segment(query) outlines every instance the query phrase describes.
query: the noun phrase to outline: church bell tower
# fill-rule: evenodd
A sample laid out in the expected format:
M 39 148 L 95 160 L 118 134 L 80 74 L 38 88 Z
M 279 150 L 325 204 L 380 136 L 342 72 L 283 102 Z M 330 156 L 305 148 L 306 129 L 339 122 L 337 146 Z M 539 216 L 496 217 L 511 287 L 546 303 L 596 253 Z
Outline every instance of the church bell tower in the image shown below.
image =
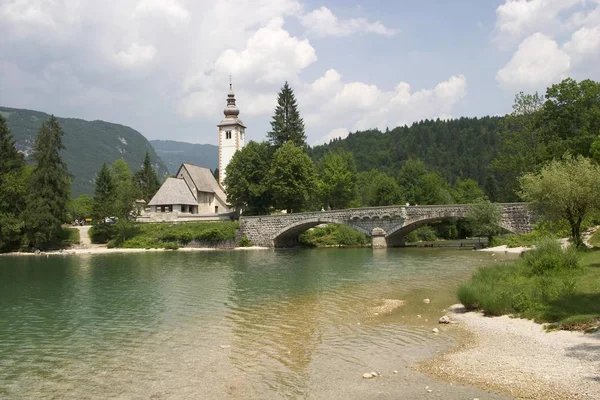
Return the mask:
M 239 111 L 236 105 L 236 101 L 230 81 L 230 88 L 227 97 L 227 104 L 224 110 L 224 119 L 218 124 L 219 138 L 219 175 L 218 180 L 221 186 L 225 187 L 224 182 L 226 175 L 226 168 L 236 151 L 244 147 L 245 141 L 246 127 L 238 117 Z

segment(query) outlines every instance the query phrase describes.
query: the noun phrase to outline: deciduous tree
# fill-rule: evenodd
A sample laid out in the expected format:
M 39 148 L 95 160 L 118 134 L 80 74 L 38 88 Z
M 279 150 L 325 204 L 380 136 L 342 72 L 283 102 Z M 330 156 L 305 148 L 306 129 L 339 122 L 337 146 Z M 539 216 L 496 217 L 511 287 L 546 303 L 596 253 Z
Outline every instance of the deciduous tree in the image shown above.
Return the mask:
M 488 243 L 492 243 L 493 237 L 501 231 L 500 225 L 501 213 L 498 205 L 487 200 L 482 200 L 479 201 L 470 205 L 468 212 L 467 219 L 472 229 L 474 235 L 487 237 Z
M 322 200 L 325 205 L 332 209 L 339 209 L 346 208 L 355 196 L 356 188 L 356 167 L 352 153 L 337 151 L 325 154 L 318 166 L 319 183 Z
M 136 198 L 136 189 L 133 181 L 131 172 L 127 163 L 124 159 L 118 159 L 111 166 L 110 170 L 115 193 L 114 214 L 118 217 L 124 219 L 128 219 L 132 217 L 132 212 L 134 209 L 134 205 Z
M 565 155 L 562 159 L 552 161 L 542 168 L 540 172 L 525 174 L 520 180 L 521 190 L 520 194 L 525 201 L 529 201 L 540 216 L 548 220 L 565 220 L 569 223 L 571 230 L 571 239 L 574 244 L 579 247 L 583 245 L 581 237 L 581 223 L 586 216 L 593 211 L 600 210 L 600 166 L 591 162 L 591 160 L 582 156 Z
M 288 213 L 301 211 L 309 200 L 312 193 L 315 189 L 315 174 L 313 162 L 310 158 L 301 148 L 295 146 L 290 140 L 274 153 L 273 159 L 270 171 L 270 185 L 274 206 L 279 209 L 286 210 Z

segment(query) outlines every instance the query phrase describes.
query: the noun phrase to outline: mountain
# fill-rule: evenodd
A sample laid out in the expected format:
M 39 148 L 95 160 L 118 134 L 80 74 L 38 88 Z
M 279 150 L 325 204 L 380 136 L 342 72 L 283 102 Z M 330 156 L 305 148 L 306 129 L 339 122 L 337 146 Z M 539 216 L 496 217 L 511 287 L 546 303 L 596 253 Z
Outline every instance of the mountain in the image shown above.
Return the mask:
M 214 171 L 218 166 L 218 146 L 207 144 L 196 144 L 167 140 L 151 140 L 150 143 L 154 148 L 159 157 L 163 160 L 171 174 L 175 174 L 182 163 L 187 162 L 199 166 L 209 168 Z
M 405 160 L 412 158 L 421 159 L 425 164 L 439 173 L 452 184 L 458 179 L 474 178 L 483 188 L 492 177 L 489 166 L 497 153 L 499 139 L 498 135 L 503 117 L 463 118 L 449 120 L 424 120 L 408 126 L 403 126 L 382 132 L 378 130 L 361 131 L 349 134 L 346 139 L 335 139 L 324 145 L 316 146 L 310 150 L 311 157 L 318 162 L 327 151 L 344 150 L 353 153 L 358 171 L 367 171 L 376 168 L 394 177 Z
M 94 121 L 87 121 L 80 119 L 56 117 L 64 131 L 63 143 L 66 148 L 60 153 L 64 160 L 72 177 L 71 196 L 75 197 L 83 193 L 93 195 L 94 189 L 94 178 L 104 162 L 110 164 L 122 157 L 128 164 L 133 173 L 141 167 L 146 152 L 148 150 L 160 180 L 168 175 L 167 167 L 156 154 L 154 149 L 143 135 L 130 127 L 98 120 Z M 0 107 L 0 114 L 5 118 L 15 140 L 18 149 L 26 155 L 27 159 L 31 162 L 32 147 L 36 136 L 43 122 L 49 119 L 50 115 L 42 112 L 30 110 Z

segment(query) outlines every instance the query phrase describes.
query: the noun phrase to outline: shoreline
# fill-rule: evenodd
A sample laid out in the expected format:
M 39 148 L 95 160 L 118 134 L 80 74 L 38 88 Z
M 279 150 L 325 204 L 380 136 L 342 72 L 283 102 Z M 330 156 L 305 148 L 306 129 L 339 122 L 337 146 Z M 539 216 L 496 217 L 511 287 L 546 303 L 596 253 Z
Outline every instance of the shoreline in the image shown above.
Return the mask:
M 506 245 L 499 245 L 501 246 L 489 247 L 477 250 L 475 251 L 488 252 L 502 253 L 509 254 L 519 254 L 523 253 L 523 252 L 531 249 L 531 247 L 523 247 L 525 246 L 515 247 L 511 248 Z
M 0 256 L 38 256 L 62 256 L 88 254 L 115 254 L 155 252 L 199 252 L 222 251 L 246 251 L 267 250 L 270 248 L 257 246 L 249 247 L 221 248 L 200 248 L 184 247 L 174 250 L 170 249 L 158 248 L 108 248 L 105 246 L 97 246 L 99 247 L 79 248 L 74 248 L 35 253 L 27 252 L 12 252 L 0 254 Z
M 588 334 L 570 331 L 545 331 L 545 326 L 526 319 L 512 318 L 508 316 L 494 317 L 485 317 L 481 312 L 449 312 L 449 316 L 456 324 L 440 326 L 440 331 L 456 335 L 460 342 L 459 346 L 420 364 L 418 369 L 442 380 L 470 385 L 480 388 L 510 395 L 519 399 L 600 399 L 600 332 Z

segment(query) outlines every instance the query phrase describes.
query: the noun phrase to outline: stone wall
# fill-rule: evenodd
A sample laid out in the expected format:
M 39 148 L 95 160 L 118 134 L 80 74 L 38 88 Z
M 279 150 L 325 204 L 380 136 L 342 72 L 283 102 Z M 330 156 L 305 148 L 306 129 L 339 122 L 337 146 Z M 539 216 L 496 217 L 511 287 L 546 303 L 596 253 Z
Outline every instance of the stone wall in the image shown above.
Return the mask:
M 381 229 L 384 233 L 388 246 L 401 246 L 404 242 L 404 236 L 409 232 L 427 223 L 455 218 L 465 218 L 468 212 L 469 205 L 443 205 L 439 206 L 395 206 L 340 210 L 250 217 L 240 217 L 240 230 L 254 245 L 269 247 L 286 247 L 296 243 L 298 235 L 312 227 L 325 223 L 345 224 L 371 237 L 374 229 L 379 230 L 376 236 L 381 237 Z M 525 233 L 530 231 L 532 215 L 525 203 L 507 203 L 499 205 L 502 213 L 500 227 L 515 233 Z

